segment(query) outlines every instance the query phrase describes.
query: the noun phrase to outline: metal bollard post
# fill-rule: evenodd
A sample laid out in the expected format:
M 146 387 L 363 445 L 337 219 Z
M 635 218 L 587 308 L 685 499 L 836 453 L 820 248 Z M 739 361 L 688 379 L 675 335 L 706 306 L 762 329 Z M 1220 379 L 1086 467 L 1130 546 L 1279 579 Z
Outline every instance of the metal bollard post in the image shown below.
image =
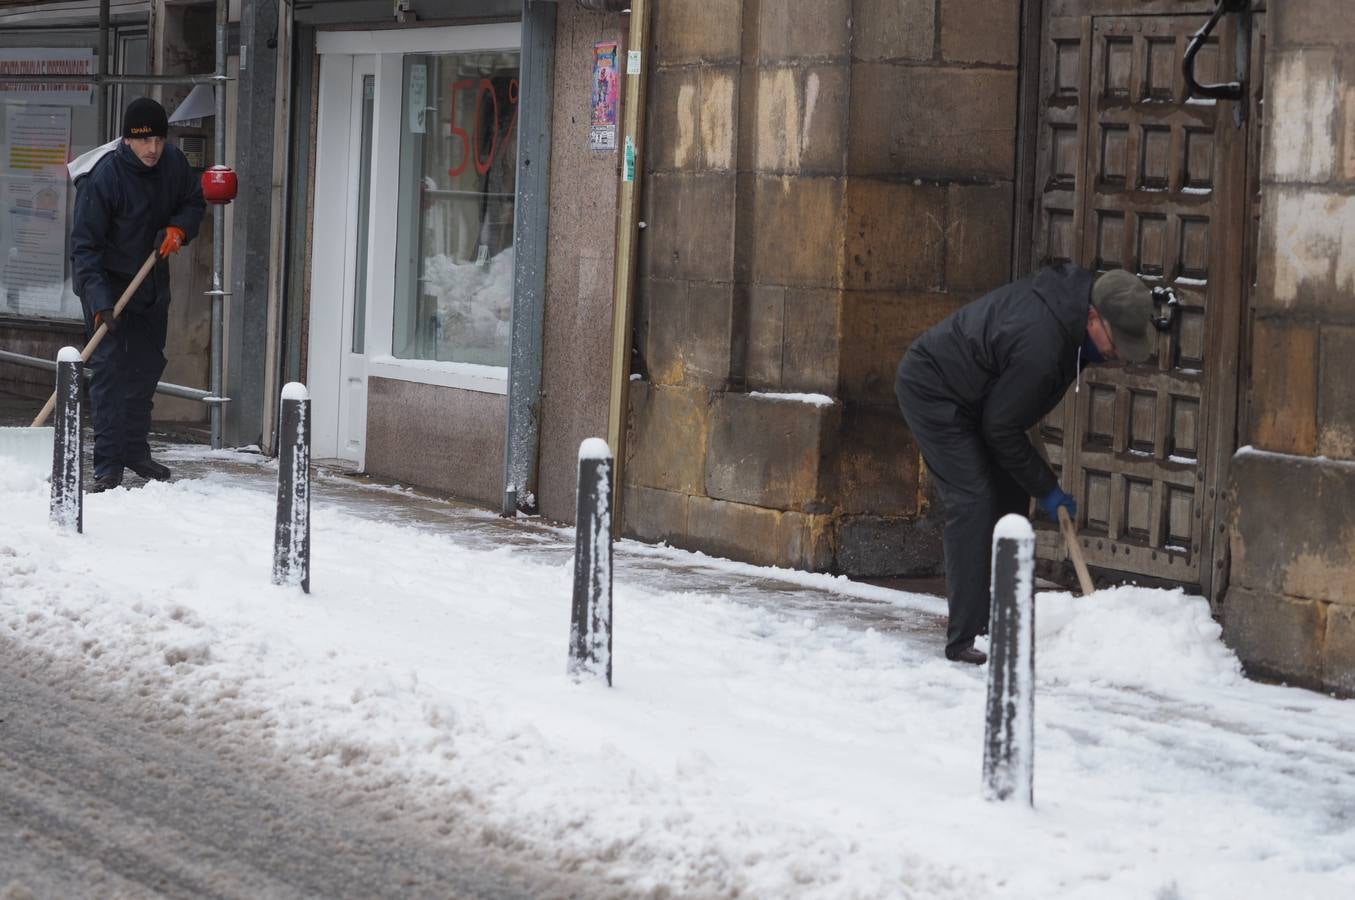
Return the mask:
M 309 593 L 310 571 L 310 489 L 309 473 L 310 451 L 309 395 L 305 386 L 294 381 L 284 386 L 281 395 L 281 417 L 278 447 L 279 468 L 273 573 L 273 584 L 299 584 L 304 592 Z
M 568 673 L 577 679 L 585 673 L 604 676 L 609 687 L 612 683 L 612 592 L 611 515 L 613 507 L 613 457 L 606 442 L 597 437 L 582 441 L 579 452 L 579 477 L 577 494 L 576 545 Z
M 991 582 L 992 597 L 985 746 L 983 768 L 985 799 L 1003 801 L 1015 798 L 1033 806 L 1034 680 L 1034 533 L 1029 521 L 1021 515 L 1006 515 L 998 523 L 994 531 Z
M 83 461 L 81 423 L 83 362 L 78 348 L 67 346 L 59 351 L 58 358 L 50 507 L 50 520 L 59 527 L 79 533 L 83 531 L 83 500 L 82 483 Z

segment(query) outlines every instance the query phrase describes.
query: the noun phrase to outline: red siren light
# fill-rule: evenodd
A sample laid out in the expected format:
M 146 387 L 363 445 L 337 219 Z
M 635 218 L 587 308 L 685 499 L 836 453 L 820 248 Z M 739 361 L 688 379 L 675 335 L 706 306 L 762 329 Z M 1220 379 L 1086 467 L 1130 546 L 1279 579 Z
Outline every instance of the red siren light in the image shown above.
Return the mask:
M 204 171 L 201 179 L 201 183 L 204 196 L 207 202 L 213 204 L 228 204 L 237 196 L 238 182 L 236 174 L 232 168 L 222 165 L 217 165 L 209 168 Z

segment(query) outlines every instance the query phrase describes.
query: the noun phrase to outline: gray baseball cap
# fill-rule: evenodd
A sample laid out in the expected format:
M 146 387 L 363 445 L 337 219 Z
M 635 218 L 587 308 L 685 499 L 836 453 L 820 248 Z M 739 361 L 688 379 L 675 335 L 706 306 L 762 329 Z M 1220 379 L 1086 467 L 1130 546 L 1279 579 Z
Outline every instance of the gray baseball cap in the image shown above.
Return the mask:
M 1092 304 L 1110 327 L 1111 336 L 1120 357 L 1129 362 L 1139 364 L 1150 358 L 1157 347 L 1156 332 L 1151 323 L 1154 312 L 1151 289 L 1136 276 L 1128 271 L 1117 269 L 1105 272 L 1095 280 L 1092 290 Z

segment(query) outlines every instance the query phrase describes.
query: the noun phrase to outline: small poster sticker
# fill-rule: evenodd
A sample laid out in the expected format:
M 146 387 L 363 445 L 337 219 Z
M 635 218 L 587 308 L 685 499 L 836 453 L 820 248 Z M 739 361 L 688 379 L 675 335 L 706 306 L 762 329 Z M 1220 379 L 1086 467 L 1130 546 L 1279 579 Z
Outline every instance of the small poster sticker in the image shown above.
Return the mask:
M 627 64 L 626 75 L 637 75 L 641 73 L 642 55 L 641 51 L 637 50 L 630 50 L 627 55 Z
M 636 150 L 634 142 L 631 136 L 627 135 L 625 142 L 624 165 L 624 169 L 623 178 L 625 182 L 632 182 L 635 180 L 636 168 Z
M 614 41 L 596 43 L 593 50 L 594 64 L 590 125 L 590 149 L 614 152 L 617 148 L 617 113 L 619 101 L 619 81 L 617 68 L 618 56 L 618 44 Z
M 427 69 L 425 64 L 413 64 L 410 68 L 408 95 L 408 128 L 411 133 L 426 133 L 427 82 Z

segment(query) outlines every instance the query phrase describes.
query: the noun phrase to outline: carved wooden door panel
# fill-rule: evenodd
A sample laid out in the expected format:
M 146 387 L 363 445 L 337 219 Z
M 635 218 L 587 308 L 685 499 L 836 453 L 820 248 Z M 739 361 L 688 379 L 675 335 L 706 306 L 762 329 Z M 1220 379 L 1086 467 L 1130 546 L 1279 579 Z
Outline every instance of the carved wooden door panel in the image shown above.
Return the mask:
M 1234 447 L 1239 327 L 1244 307 L 1247 130 L 1236 127 L 1229 104 L 1187 98 L 1180 64 L 1189 40 L 1205 19 L 1194 15 L 1049 15 L 1043 38 L 1034 253 L 1036 265 L 1064 259 L 1097 272 L 1124 267 L 1153 285 L 1171 285 L 1181 302 L 1173 329 L 1160 335 L 1156 355 L 1144 365 L 1113 369 L 1090 366 L 1039 430 L 1063 486 L 1078 498 L 1078 524 L 1088 565 L 1212 590 L 1226 544 L 1217 524 L 1221 476 Z M 1228 80 L 1219 62 L 1232 59 L 1233 23 L 1196 57 L 1200 82 Z M 1038 553 L 1045 559 L 1062 560 L 1066 554 L 1056 530 L 1041 530 Z M 1084 6 L 1094 14 L 1117 4 L 1089 0 Z M 1074 4 L 1053 2 L 1055 13 Z

